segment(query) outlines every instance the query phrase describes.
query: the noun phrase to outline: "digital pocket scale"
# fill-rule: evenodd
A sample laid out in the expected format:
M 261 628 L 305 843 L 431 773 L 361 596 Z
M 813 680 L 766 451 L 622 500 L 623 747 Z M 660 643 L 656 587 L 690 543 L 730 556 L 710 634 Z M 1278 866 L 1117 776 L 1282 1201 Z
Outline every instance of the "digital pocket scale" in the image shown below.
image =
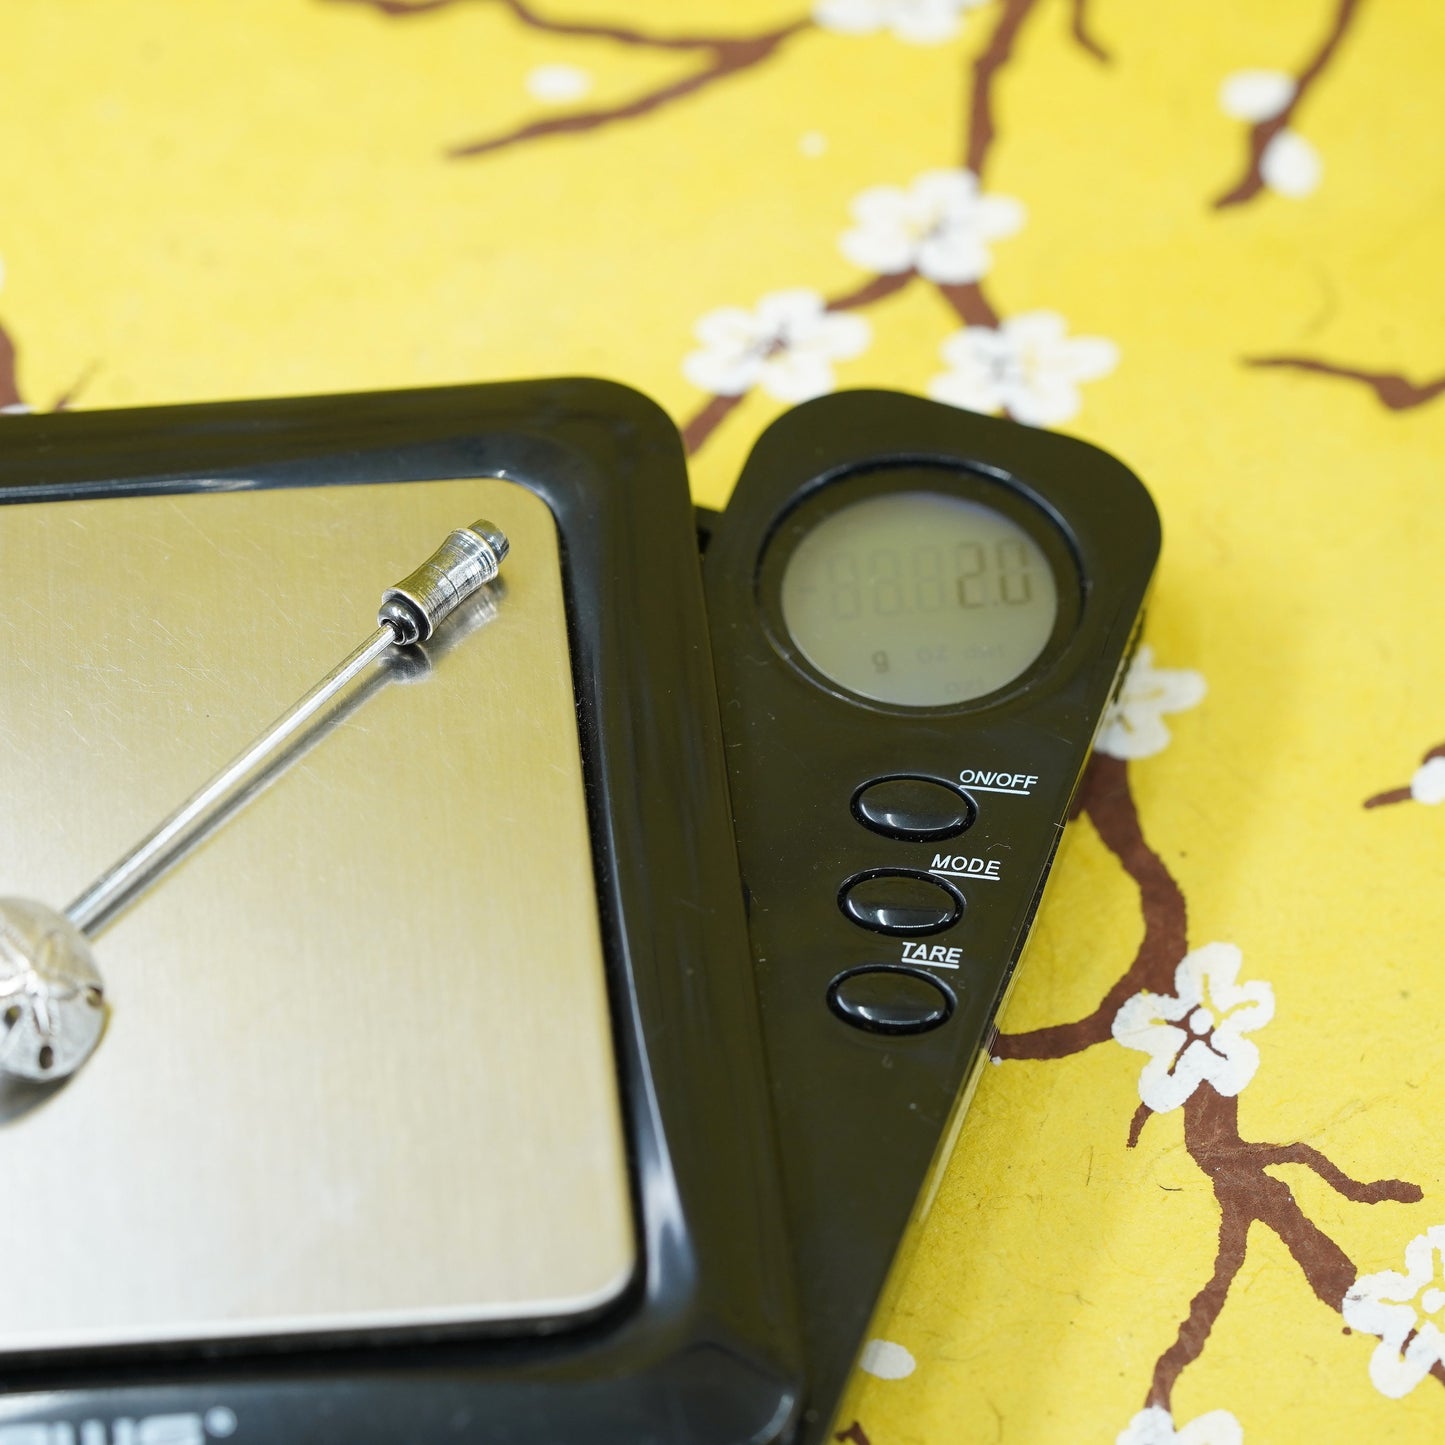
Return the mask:
M 0 1445 L 201 1445 L 205 1441 L 691 1445 L 822 1440 L 906 1225 L 947 1159 L 1097 726 L 1131 649 L 1158 546 L 1158 517 L 1133 474 L 1086 444 L 887 392 L 836 395 L 796 408 L 764 434 L 724 514 L 694 514 L 677 431 L 644 397 L 605 382 L 565 381 L 7 420 L 0 436 L 0 797 L 0 899 L 33 900 L 0 916 L 0 1141 L 13 1249 L 0 1296 Z M 443 540 L 502 560 L 427 640 L 381 639 L 191 834 L 102 913 L 67 902 L 363 637 L 382 597 Z M 62 929 L 84 931 L 100 973 L 48 966 Z M 91 1022 L 94 1051 L 59 1079 L 72 1016 Z

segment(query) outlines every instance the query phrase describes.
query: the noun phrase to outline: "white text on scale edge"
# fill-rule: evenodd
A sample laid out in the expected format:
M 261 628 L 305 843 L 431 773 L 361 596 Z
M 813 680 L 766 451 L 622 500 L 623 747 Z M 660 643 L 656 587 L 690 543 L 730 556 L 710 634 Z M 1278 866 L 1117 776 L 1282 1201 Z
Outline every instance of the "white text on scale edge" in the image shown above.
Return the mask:
M 1028 796 L 1039 779 L 1037 775 L 1026 775 L 1001 771 L 970 769 L 965 768 L 959 773 L 960 784 L 982 791 Z

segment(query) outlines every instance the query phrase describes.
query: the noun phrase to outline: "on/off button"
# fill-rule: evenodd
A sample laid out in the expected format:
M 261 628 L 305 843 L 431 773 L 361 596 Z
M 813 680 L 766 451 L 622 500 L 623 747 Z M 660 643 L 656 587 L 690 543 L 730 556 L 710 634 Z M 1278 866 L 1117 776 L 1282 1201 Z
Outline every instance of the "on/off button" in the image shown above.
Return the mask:
M 878 932 L 898 936 L 916 936 L 939 932 L 953 925 L 963 913 L 963 896 L 949 884 L 929 874 L 910 869 L 877 869 L 850 878 L 839 893 L 839 905 L 846 916 L 860 926 Z
M 955 786 L 927 776 L 909 774 L 879 778 L 864 784 L 853 796 L 851 807 L 856 819 L 871 830 L 882 835 L 912 841 L 940 840 L 958 835 L 973 825 L 977 811 L 972 799 Z

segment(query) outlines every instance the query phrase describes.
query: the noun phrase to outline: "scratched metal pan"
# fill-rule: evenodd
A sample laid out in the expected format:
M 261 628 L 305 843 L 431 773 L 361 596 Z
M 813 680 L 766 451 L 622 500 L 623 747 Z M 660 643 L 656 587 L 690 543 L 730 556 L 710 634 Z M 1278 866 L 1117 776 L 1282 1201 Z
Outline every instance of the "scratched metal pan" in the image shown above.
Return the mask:
M 94 931 L 108 1014 L 95 1054 L 64 1085 L 7 1085 L 0 1143 L 13 1236 L 44 1243 L 12 1254 L 0 1298 L 1 1423 L 82 1422 L 223 1410 L 236 1440 L 441 1440 L 490 1423 L 516 1441 L 767 1440 L 786 1430 L 798 1391 L 789 1275 L 685 473 L 675 431 L 649 402 L 605 383 L 565 382 L 16 420 L 0 449 L 0 798 L 0 891 L 61 906 L 373 629 L 380 593 L 454 529 L 485 516 L 511 540 L 500 587 L 451 618 L 425 646 L 380 658 L 186 850 Z

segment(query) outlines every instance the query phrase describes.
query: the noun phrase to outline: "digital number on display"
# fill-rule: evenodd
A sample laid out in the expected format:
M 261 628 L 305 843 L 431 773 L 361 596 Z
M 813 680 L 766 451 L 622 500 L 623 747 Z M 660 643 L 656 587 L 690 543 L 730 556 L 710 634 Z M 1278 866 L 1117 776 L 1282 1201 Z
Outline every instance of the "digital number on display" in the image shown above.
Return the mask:
M 1032 567 L 1034 562 L 1019 539 L 994 542 L 961 541 L 953 546 L 951 555 L 942 547 L 930 546 L 903 552 L 892 549 L 874 549 L 862 554 L 846 552 L 830 556 L 827 563 L 827 606 L 838 621 L 856 620 L 866 613 L 885 618 L 908 612 L 939 612 L 953 605 L 967 610 L 997 606 L 1028 606 L 1033 599 Z

